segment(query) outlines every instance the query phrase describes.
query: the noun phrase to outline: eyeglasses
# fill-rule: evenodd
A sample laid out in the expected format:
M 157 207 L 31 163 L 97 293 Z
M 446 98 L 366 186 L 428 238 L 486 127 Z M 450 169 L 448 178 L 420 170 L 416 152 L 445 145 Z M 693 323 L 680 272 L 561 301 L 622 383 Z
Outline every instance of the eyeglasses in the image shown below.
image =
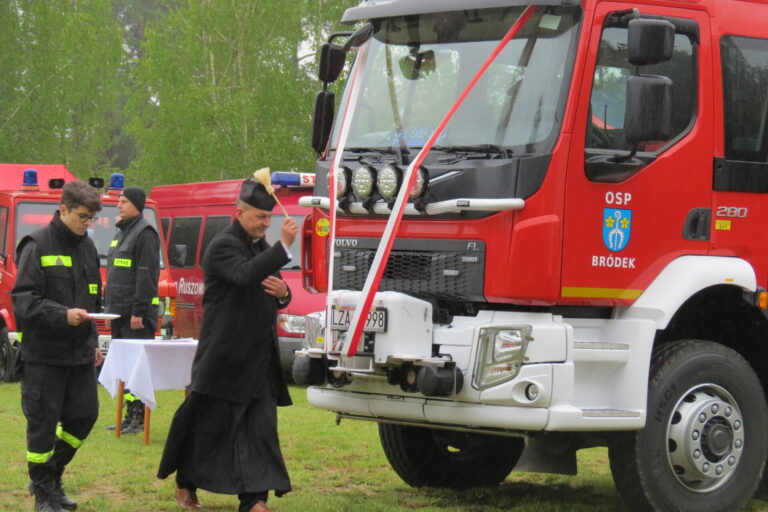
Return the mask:
M 98 218 L 98 216 L 94 214 L 95 215 L 90 215 L 82 213 L 77 213 L 77 215 L 81 222 L 85 223 L 88 222 L 96 221 Z

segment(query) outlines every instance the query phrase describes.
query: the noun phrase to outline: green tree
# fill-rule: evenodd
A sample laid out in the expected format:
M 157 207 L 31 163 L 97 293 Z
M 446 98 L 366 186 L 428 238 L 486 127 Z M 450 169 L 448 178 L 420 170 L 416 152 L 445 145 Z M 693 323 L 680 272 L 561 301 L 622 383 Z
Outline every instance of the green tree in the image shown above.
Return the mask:
M 118 74 L 122 53 L 122 28 L 114 21 L 111 0 L 7 0 L 0 3 L 0 67 L 3 71 L 3 79 L 0 83 L 0 160 L 36 163 L 62 163 L 82 177 L 93 175 L 110 166 L 105 156 L 110 143 L 109 112 L 113 108 L 120 89 Z
M 338 19 L 343 8 L 358 2 L 334 2 L 334 8 L 321 13 L 317 5 L 332 3 L 307 0 L 274 1 L 256 0 L 186 0 L 146 26 L 143 54 L 136 67 L 136 86 L 129 102 L 132 129 L 143 151 L 129 171 L 131 178 L 149 187 L 159 184 L 245 177 L 258 167 L 269 166 L 274 169 L 308 171 L 314 168 L 314 156 L 309 145 L 313 99 L 317 87 L 311 62 L 319 40 L 327 37 L 333 19 Z

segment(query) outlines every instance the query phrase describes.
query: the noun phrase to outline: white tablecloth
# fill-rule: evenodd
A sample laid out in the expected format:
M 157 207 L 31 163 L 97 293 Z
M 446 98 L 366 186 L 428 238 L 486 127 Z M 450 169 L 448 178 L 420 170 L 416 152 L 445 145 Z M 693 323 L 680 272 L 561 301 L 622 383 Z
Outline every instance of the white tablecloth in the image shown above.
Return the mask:
M 183 389 L 191 382 L 191 367 L 197 345 L 197 340 L 177 341 L 158 341 L 142 339 L 113 339 L 111 343 L 98 380 L 114 398 L 118 390 L 119 380 L 124 381 L 126 389 L 139 398 L 152 410 L 156 407 L 155 390 Z

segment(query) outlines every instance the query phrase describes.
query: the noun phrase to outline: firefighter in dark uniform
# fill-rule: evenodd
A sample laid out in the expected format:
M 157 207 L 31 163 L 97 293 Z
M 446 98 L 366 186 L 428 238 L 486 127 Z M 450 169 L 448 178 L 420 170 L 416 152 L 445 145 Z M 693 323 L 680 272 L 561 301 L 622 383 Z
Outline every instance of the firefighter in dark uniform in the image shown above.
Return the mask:
M 176 471 L 176 501 L 189 511 L 201 508 L 196 493 L 197 488 L 223 494 L 237 494 L 240 501 L 239 512 L 268 512 L 266 505 L 269 489 L 279 496 L 292 489 L 280 449 L 277 430 L 277 406 L 291 405 L 291 400 L 280 365 L 276 331 L 277 310 L 290 303 L 290 291 L 277 271 L 291 259 L 289 250 L 299 229 L 295 219 L 286 218 L 281 227 L 280 240 L 271 246 L 264 238 L 275 202 L 261 184 L 248 179 L 242 187 L 233 223 L 213 238 L 206 251 L 203 262 L 205 288 L 203 318 L 199 341 L 192 369 L 191 394 L 174 415 L 158 473 L 161 479 Z
M 120 220 L 116 225 L 118 229 L 115 238 L 111 241 L 108 254 L 105 299 L 105 312 L 121 315 L 110 322 L 112 339 L 154 339 L 157 323 L 159 302 L 158 289 L 160 243 L 158 233 L 143 217 L 146 198 L 145 192 L 140 187 L 126 187 L 120 195 L 117 204 Z M 134 433 L 142 431 L 144 422 L 144 404 L 127 389 L 124 398 L 127 408 L 126 418 L 121 427 L 121 433 Z
M 18 276 L 11 294 L 17 323 L 22 334 L 21 353 L 21 406 L 27 421 L 27 460 L 31 482 L 29 488 L 35 497 L 35 510 L 43 512 L 59 512 L 76 508 L 78 504 L 64 494 L 61 482 L 62 473 L 90 432 L 98 416 L 98 403 L 95 365 L 99 366 L 104 358 L 98 348 L 96 326 L 87 313 L 101 311 L 101 282 L 99 257 L 93 241 L 87 236 L 87 229 L 101 209 L 101 200 L 97 190 L 81 181 L 67 183 L 63 189 L 60 206 L 50 224 L 33 232 L 19 242 L 16 252 Z

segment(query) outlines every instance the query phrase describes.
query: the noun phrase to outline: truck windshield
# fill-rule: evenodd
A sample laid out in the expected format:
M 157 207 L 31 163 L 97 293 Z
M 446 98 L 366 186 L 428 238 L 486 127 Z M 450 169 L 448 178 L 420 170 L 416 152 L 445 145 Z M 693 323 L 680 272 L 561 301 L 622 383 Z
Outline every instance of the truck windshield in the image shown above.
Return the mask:
M 345 149 L 364 149 L 417 148 L 423 146 L 439 123 L 478 70 L 521 13 L 523 7 L 425 14 L 377 20 L 374 35 L 369 42 L 367 62 L 359 71 L 361 88 L 356 104 L 351 109 L 353 119 Z M 482 146 L 502 147 L 516 153 L 531 153 L 547 151 L 554 145 L 562 115 L 581 13 L 579 7 L 553 7 L 540 8 L 493 62 L 446 127 L 436 144 L 444 148 Z M 344 93 L 339 111 L 343 115 L 350 96 L 350 81 Z M 337 144 L 342 115 L 333 130 L 332 145 Z
M 33 203 L 20 203 L 17 210 L 14 247 L 16 247 L 23 237 L 50 223 L 54 213 L 58 208 L 58 204 L 53 202 L 48 203 L 37 202 Z M 110 242 L 114 239 L 117 230 L 115 226 L 118 221 L 119 213 L 115 205 L 104 204 L 102 210 L 97 214 L 98 219 L 92 223 L 88 230 L 88 235 L 93 239 L 100 257 L 101 266 L 106 266 Z M 143 213 L 145 218 L 150 225 L 157 229 L 157 215 L 154 209 L 146 206 Z M 165 267 L 164 258 L 161 250 L 160 259 L 160 269 Z

